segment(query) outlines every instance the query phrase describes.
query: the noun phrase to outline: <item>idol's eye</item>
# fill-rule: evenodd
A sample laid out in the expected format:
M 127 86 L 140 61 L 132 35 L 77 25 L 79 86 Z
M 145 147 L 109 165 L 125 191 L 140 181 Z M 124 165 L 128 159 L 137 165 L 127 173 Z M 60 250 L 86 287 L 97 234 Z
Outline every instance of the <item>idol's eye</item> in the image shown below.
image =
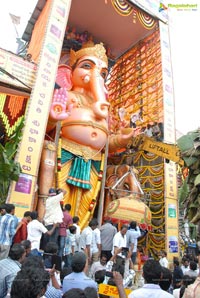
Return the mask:
M 101 75 L 104 80 L 107 78 L 108 72 L 106 71 L 101 71 Z
M 91 69 L 92 67 L 91 63 L 87 62 L 83 62 L 85 63 L 80 64 L 80 67 L 84 69 Z

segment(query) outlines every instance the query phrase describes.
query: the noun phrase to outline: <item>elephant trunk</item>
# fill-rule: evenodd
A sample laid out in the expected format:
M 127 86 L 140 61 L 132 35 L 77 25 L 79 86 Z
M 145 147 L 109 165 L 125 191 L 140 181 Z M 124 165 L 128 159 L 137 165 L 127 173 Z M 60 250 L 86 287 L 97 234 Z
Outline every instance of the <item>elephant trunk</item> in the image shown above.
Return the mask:
M 105 86 L 105 83 L 103 78 L 98 71 L 94 71 L 96 72 L 91 76 L 87 75 L 84 77 L 84 81 L 87 85 L 87 82 L 90 86 L 90 89 L 94 99 L 93 110 L 97 118 L 102 118 L 106 119 L 108 116 L 108 110 L 110 105 L 107 100 L 108 94 L 108 92 Z

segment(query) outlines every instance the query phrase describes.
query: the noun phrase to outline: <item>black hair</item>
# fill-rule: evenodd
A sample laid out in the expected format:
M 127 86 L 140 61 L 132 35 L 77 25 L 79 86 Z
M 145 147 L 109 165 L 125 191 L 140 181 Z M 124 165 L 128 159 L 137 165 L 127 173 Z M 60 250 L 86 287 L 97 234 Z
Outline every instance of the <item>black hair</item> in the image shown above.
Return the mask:
M 11 297 L 14 298 L 36 298 L 42 296 L 46 290 L 48 284 L 50 279 L 49 273 L 42 268 L 33 267 L 29 267 L 29 271 L 23 270 L 19 271 L 16 276 L 12 284 L 11 291 Z
M 31 213 L 31 217 L 33 220 L 38 218 L 38 212 L 36 211 L 32 211 Z
M 159 284 L 162 290 L 163 289 L 164 291 L 168 291 L 169 288 L 172 282 L 172 272 L 170 271 L 171 270 L 162 266 L 162 277 L 159 283 Z
M 98 298 L 97 290 L 94 289 L 96 288 L 90 287 L 86 287 L 84 290 L 85 297 L 90 298 Z
M 6 203 L 5 205 L 5 209 L 8 214 L 9 214 L 15 209 L 15 205 Z
M 28 211 L 24 212 L 24 217 L 31 217 L 32 213 L 31 211 Z
M 70 226 L 69 225 L 69 229 L 70 233 L 74 234 L 75 233 L 77 229 L 76 226 L 72 226 L 74 225 Z
M 189 264 L 190 269 L 195 271 L 196 269 L 197 271 L 197 263 L 194 261 L 190 261 L 190 266 Z
M 44 250 L 45 253 L 54 254 L 56 254 L 58 250 L 58 244 L 55 242 L 51 242 L 51 241 L 47 243 Z
M 128 228 L 127 224 L 124 224 L 122 225 L 120 230 L 124 229 L 124 228 L 128 229 Z
M 145 261 L 143 268 L 143 276 L 146 282 L 146 283 L 159 284 L 159 283 L 161 279 L 162 267 L 158 261 L 153 259 L 152 259 Z
M 73 223 L 78 223 L 80 219 L 79 218 L 78 216 L 74 216 L 73 219 Z
M 78 273 L 82 272 L 86 264 L 86 256 L 84 252 L 78 252 L 74 254 L 71 261 L 71 267 L 73 272 Z
M 96 270 L 94 277 L 95 275 L 95 281 L 99 284 L 103 283 L 103 282 L 105 278 L 105 276 L 106 270 L 98 270 L 97 272 Z
M 179 260 L 175 259 L 173 261 L 174 265 L 179 266 Z
M 96 218 L 95 218 L 91 219 L 91 221 L 89 222 L 89 226 L 92 227 L 99 225 L 98 224 L 98 222 Z
M 25 253 L 25 249 L 20 243 L 16 243 L 15 245 L 14 243 L 10 249 L 9 253 L 9 257 L 13 260 L 14 260 L 18 261 L 23 255 Z
M 132 229 L 136 229 L 137 224 L 136 221 L 131 221 L 130 224 L 130 228 Z
M 86 298 L 84 291 L 78 288 L 73 288 L 64 293 L 65 294 L 61 297 L 64 298 Z
M 66 204 L 64 208 L 65 210 L 70 211 L 71 209 L 71 205 L 70 204 Z
M 22 240 L 20 244 L 26 249 L 32 248 L 31 247 L 31 241 L 29 240 Z
M 30 256 L 24 259 L 26 260 L 23 261 L 21 269 L 28 271 L 30 267 L 31 268 L 40 268 L 44 269 L 44 264 L 43 260 L 41 256 Z

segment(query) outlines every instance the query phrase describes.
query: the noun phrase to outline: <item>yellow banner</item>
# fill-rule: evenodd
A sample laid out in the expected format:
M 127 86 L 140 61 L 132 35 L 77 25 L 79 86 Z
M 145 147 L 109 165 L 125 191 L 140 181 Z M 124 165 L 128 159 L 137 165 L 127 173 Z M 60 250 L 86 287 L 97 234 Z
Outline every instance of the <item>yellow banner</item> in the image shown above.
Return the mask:
M 99 289 L 98 293 L 103 295 L 115 297 L 119 297 L 119 295 L 118 290 L 116 286 L 112 286 L 105 284 L 101 284 L 99 285 Z M 125 289 L 126 295 L 129 295 L 132 291 L 131 289 Z
M 40 59 L 38 66 L 36 80 L 30 98 L 30 103 L 26 117 L 22 140 L 19 147 L 16 159 L 21 164 L 22 172 L 18 182 L 13 182 L 11 186 L 10 192 L 8 197 L 8 201 L 16 205 L 16 213 L 18 216 L 22 216 L 26 208 L 30 210 L 33 208 L 36 189 L 37 179 L 41 155 L 49 112 L 51 102 L 54 88 L 56 74 L 63 42 L 67 22 L 71 3 L 71 1 L 65 0 L 52 0 L 47 26 L 42 48 L 40 54 Z

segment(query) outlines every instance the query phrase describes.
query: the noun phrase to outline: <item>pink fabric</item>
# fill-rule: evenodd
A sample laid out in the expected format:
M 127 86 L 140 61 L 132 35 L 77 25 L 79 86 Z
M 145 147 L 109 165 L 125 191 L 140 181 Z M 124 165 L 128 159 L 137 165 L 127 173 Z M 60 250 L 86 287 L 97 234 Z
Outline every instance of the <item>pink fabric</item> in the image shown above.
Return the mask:
M 65 236 L 67 235 L 66 230 L 69 226 L 69 225 L 73 224 L 73 221 L 71 216 L 67 211 L 63 211 L 63 221 L 59 226 L 59 235 L 61 236 Z

